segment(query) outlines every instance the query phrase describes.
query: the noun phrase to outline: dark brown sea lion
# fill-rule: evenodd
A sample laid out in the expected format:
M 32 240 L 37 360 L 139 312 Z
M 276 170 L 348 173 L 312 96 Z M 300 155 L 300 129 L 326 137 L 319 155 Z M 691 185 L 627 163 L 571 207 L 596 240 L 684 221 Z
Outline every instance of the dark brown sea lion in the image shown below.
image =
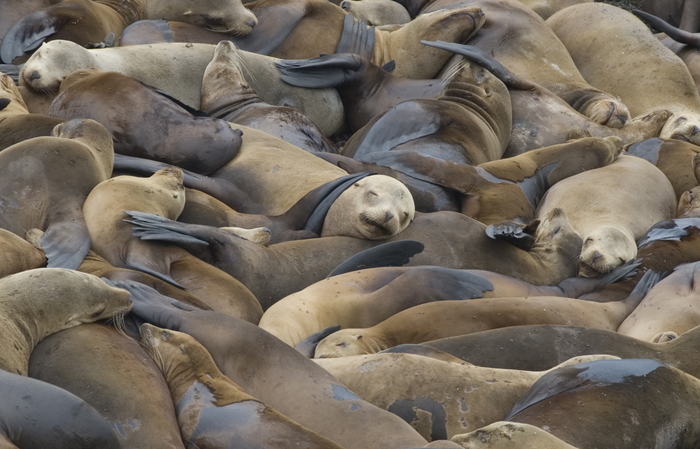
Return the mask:
M 32 352 L 29 364 L 29 376 L 62 388 L 78 396 L 100 412 L 115 431 L 123 449 L 143 447 L 156 448 L 183 448 L 172 402 L 168 388 L 157 367 L 148 355 L 135 341 L 120 334 L 112 327 L 97 323 L 82 325 L 53 334 L 42 341 Z
M 272 105 L 261 100 L 244 75 L 240 53 L 230 41 L 221 41 L 216 47 L 212 61 L 207 65 L 202 82 L 201 109 L 211 117 L 246 126 L 268 133 L 309 152 L 338 152 L 334 144 L 324 136 L 314 123 L 294 108 Z
M 187 333 L 199 341 L 209 352 L 222 373 L 241 387 L 244 391 L 293 420 L 342 446 L 347 449 L 372 447 L 377 449 L 425 446 L 425 440 L 398 417 L 385 412 L 360 399 L 324 370 L 295 350 L 256 326 L 228 316 L 209 311 L 183 310 L 180 302 L 175 306 L 166 298 L 161 296 L 154 291 L 131 284 L 129 288 L 136 304 L 136 315 L 142 319 L 158 326 Z M 321 414 L 325 419 L 318 419 Z
M 529 324 L 551 324 L 578 325 L 615 330 L 642 300 L 647 292 L 658 281 L 659 275 L 649 271 L 626 300 L 607 303 L 597 303 L 561 297 L 535 297 L 474 299 L 466 301 L 441 301 L 422 304 L 402 311 L 374 326 L 362 329 L 344 329 L 334 333 L 319 342 L 315 352 L 315 358 L 328 358 L 362 354 L 371 354 L 401 344 L 426 342 L 432 340 L 482 331 L 494 328 Z
M 677 369 L 649 359 L 631 359 L 627 360 L 599 360 L 554 370 L 542 376 L 518 402 L 505 419 L 537 426 L 578 448 L 585 449 L 598 447 L 635 448 L 670 447 L 690 449 L 700 444 L 700 434 L 696 420 L 699 411 L 698 404 L 700 397 L 700 380 Z
M 0 419 L 3 428 L 0 434 L 0 446 L 9 449 L 20 448 L 37 449 L 51 447 L 58 449 L 91 449 L 97 447 L 108 449 L 118 449 L 122 447 L 114 431 L 98 411 L 76 396 L 60 388 L 38 380 L 0 370 L 0 388 L 3 392 L 3 400 L 0 406 Z
M 60 90 L 49 111 L 49 115 L 66 120 L 75 118 L 90 117 L 105 126 L 112 135 L 116 153 L 161 161 L 203 174 L 211 174 L 234 158 L 240 148 L 242 131 L 231 128 L 227 121 L 206 117 L 195 117 L 180 104 L 144 85 L 134 78 L 115 72 L 104 73 L 97 70 L 78 70 L 64 79 Z
M 547 23 L 566 47 L 584 78 L 593 85 L 621 98 L 625 103 L 634 117 L 660 107 L 670 110 L 673 114 L 658 137 L 669 139 L 673 138 L 700 143 L 700 95 L 685 64 L 653 35 L 645 24 L 632 14 L 618 7 L 597 2 L 579 4 L 561 11 L 548 19 Z M 649 70 L 658 66 L 659 70 Z
M 537 285 L 552 285 L 576 274 L 576 256 L 580 251 L 581 239 L 569 225 L 564 212 L 553 210 L 538 227 L 534 244 L 528 252 L 506 242 L 486 237 L 484 225 L 466 216 L 451 212 L 439 212 L 427 214 L 417 214 L 415 219 L 400 235 L 381 241 L 342 237 L 328 237 L 279 243 L 265 248 L 221 232 L 217 228 L 173 222 L 154 216 L 143 216 L 132 220 L 142 238 L 155 238 L 180 245 L 199 257 L 214 264 L 238 279 L 251 290 L 266 309 L 280 299 L 326 277 L 334 267 L 358 252 L 388 241 L 405 240 L 417 240 L 425 245 L 425 250 L 413 257 L 409 265 L 435 265 L 450 268 L 489 270 L 516 277 Z M 262 278 L 259 273 L 271 273 Z M 238 260 L 247 260 L 244 265 Z
M 177 417 L 183 441 L 189 447 L 228 447 L 245 444 L 251 447 L 257 446 L 286 448 L 293 443 L 307 448 L 330 449 L 341 449 L 337 444 L 300 425 L 246 393 L 219 370 L 211 356 L 203 346 L 190 335 L 180 332 L 162 329 L 146 323 L 140 327 L 140 343 L 158 365 L 169 387 L 173 403 L 177 405 Z
M 168 20 L 180 20 L 216 31 L 242 35 L 251 31 L 257 22 L 255 16 L 243 6 L 240 0 L 164 2 L 160 0 L 131 0 L 127 1 L 109 0 L 98 1 L 78 0 L 60 2 L 26 16 L 17 22 L 7 31 L 0 47 L 0 56 L 7 64 L 29 51 L 36 49 L 43 42 L 50 39 L 63 39 L 73 41 L 82 46 L 92 43 L 100 42 L 110 33 L 119 36 L 127 25 L 138 20 L 162 18 Z
M 103 126 L 93 120 L 74 120 L 55 126 L 52 137 L 38 137 L 20 142 L 0 152 L 0 166 L 2 170 L 0 185 L 0 195 L 2 199 L 0 206 L 0 226 L 24 238 L 26 231 L 35 228 L 45 231 L 41 239 L 41 246 L 47 256 L 49 267 L 62 267 L 76 269 L 90 248 L 90 239 L 81 210 L 86 197 L 95 186 L 111 176 L 113 159 L 112 138 Z

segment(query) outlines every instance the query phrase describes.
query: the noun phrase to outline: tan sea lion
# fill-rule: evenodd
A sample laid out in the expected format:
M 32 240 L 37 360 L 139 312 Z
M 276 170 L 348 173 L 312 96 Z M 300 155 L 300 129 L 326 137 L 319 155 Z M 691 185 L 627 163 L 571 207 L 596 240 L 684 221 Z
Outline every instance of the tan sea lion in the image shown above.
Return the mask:
M 293 443 L 307 448 L 340 449 L 337 444 L 298 424 L 245 392 L 218 369 L 210 354 L 197 340 L 185 333 L 162 329 L 146 323 L 140 327 L 140 343 L 158 365 L 161 370 L 170 390 L 173 403 L 177 404 L 178 421 L 183 441 L 187 446 L 228 447 L 234 444 L 260 445 L 271 448 L 275 447 L 286 448 Z
M 526 447 L 534 447 L 542 449 L 577 449 L 540 428 L 527 424 L 499 421 L 471 432 L 454 436 L 451 441 L 458 443 L 460 447 L 474 449 L 518 449 Z
M 221 372 L 237 384 L 246 392 L 289 418 L 348 449 L 373 447 L 379 449 L 421 447 L 426 444 L 425 440 L 401 419 L 360 399 L 324 370 L 304 356 L 258 327 L 235 318 L 209 311 L 184 310 L 187 306 L 178 303 L 176 308 L 169 300 L 153 291 L 131 283 L 128 287 L 136 304 L 136 315 L 147 322 L 189 334 L 196 339 L 208 350 Z M 321 414 L 325 419 L 318 419 Z
M 580 259 L 580 275 L 593 276 L 606 272 L 635 257 L 637 253 L 637 240 L 655 223 L 675 217 L 677 202 L 671 184 L 660 170 L 646 160 L 633 156 L 623 155 L 610 165 L 573 176 L 558 183 L 548 190 L 537 211 L 537 216 L 548 211 L 552 207 L 561 207 L 570 216 L 572 225 L 581 235 L 584 241 Z M 610 191 L 615 191 L 616 195 L 610 195 Z
M 195 257 L 178 247 L 157 242 L 145 242 L 131 235 L 131 226 L 123 221 L 127 216 L 124 211 L 131 210 L 148 212 L 175 219 L 184 206 L 184 188 L 182 184 L 182 172 L 175 168 L 161 170 L 148 179 L 129 176 L 118 176 L 101 183 L 92 190 L 83 207 L 86 223 L 92 239 L 92 249 L 115 267 L 139 270 L 179 287 L 183 285 L 213 309 L 257 323 L 262 313 L 260 305 L 250 291 L 229 275 Z
M 170 392 L 156 365 L 144 350 L 133 340 L 121 334 L 111 326 L 95 323 L 81 325 L 50 335 L 39 343 L 32 352 L 29 362 L 29 376 L 62 388 L 80 397 L 100 412 L 114 429 L 123 449 L 145 447 L 156 449 L 184 448 L 181 440 Z
M 237 0 L 184 1 L 177 3 L 155 0 L 103 1 L 71 0 L 56 3 L 26 16 L 18 21 L 7 31 L 0 47 L 0 56 L 7 64 L 26 52 L 36 48 L 43 42 L 50 39 L 62 39 L 72 41 L 82 46 L 100 42 L 110 33 L 119 36 L 127 25 L 138 20 L 153 19 L 180 20 L 215 31 L 239 35 L 248 34 L 257 23 L 256 17 Z
M 353 15 L 358 19 L 363 20 L 369 24 L 375 26 L 405 24 L 411 21 L 411 17 L 403 6 L 392 0 L 343 0 L 338 4 L 342 9 Z
M 0 228 L 0 278 L 16 273 L 31 269 L 40 268 L 46 266 L 46 256 L 42 251 L 17 235 L 9 231 Z
M 602 3 L 585 3 L 573 6 L 550 17 L 547 22 L 568 50 L 584 78 L 593 85 L 621 98 L 628 107 L 633 117 L 660 107 L 667 109 L 673 113 L 658 137 L 669 139 L 677 139 L 700 143 L 700 95 L 685 64 L 656 38 L 642 21 L 623 9 Z M 650 72 L 649 67 L 661 68 Z
M 658 280 L 658 276 L 650 270 L 625 300 L 608 303 L 598 303 L 559 297 L 489 298 L 462 301 L 441 301 L 422 304 L 402 311 L 374 326 L 362 329 L 344 329 L 334 333 L 319 342 L 315 352 L 315 358 L 330 358 L 361 354 L 372 354 L 399 344 L 416 343 L 503 327 L 530 324 L 559 324 L 585 326 L 611 330 L 616 330 L 619 325 L 643 299 L 646 293 Z
M 427 440 L 450 439 L 456 435 L 474 430 L 503 418 L 517 401 L 544 372 L 536 372 L 487 368 L 443 361 L 412 354 L 372 354 L 334 359 L 315 359 L 318 364 L 366 401 L 397 415 L 409 423 Z M 568 366 L 586 361 L 604 359 L 616 359 L 616 357 L 600 355 L 578 358 L 562 363 L 559 367 Z
M 191 107 L 200 108 L 201 85 L 205 68 L 212 59 L 215 46 L 207 44 L 159 44 L 87 50 L 70 41 L 56 40 L 42 45 L 22 67 L 19 85 L 36 92 L 52 94 L 58 91 L 62 79 L 76 70 L 93 68 L 105 72 L 115 71 L 135 78 L 150 86 L 160 89 Z M 332 135 L 342 127 L 343 119 L 342 105 L 336 91 L 331 89 L 309 90 L 290 86 L 279 79 L 279 72 L 275 65 L 275 58 L 247 52 L 240 52 L 252 87 L 270 104 L 285 105 L 298 109 L 313 121 L 325 135 Z
M 0 280 L 2 323 L 3 344 L 0 348 L 0 362 L 2 369 L 14 373 L 27 375 L 29 356 L 34 346 L 46 336 L 59 331 L 79 324 L 108 318 L 118 314 L 123 314 L 130 310 L 131 304 L 128 292 L 108 285 L 97 277 L 61 268 L 40 268 L 11 275 Z
M 35 228 L 44 231 L 40 244 L 47 256 L 49 267 L 77 268 L 89 249 L 90 239 L 81 210 L 86 197 L 95 186 L 111 176 L 113 160 L 112 138 L 104 127 L 95 121 L 80 119 L 56 125 L 50 137 L 37 137 L 22 141 L 0 152 L 0 166 L 2 170 L 0 185 L 0 196 L 4 199 L 0 205 L 0 226 L 24 238 L 26 231 Z
M 506 416 L 505 420 L 529 424 L 545 429 L 554 436 L 578 448 L 609 447 L 624 448 L 661 447 L 694 448 L 700 441 L 697 419 L 700 394 L 700 380 L 668 365 L 650 359 L 629 359 L 625 360 L 601 360 L 579 364 L 551 371 L 540 378 Z

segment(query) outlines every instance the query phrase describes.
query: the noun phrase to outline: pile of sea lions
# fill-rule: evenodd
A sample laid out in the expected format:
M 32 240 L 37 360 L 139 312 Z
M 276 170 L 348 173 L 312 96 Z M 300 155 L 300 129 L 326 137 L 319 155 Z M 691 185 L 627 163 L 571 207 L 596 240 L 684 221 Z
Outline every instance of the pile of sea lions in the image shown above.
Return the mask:
M 2 448 L 316 448 L 320 449 L 511 448 L 696 448 L 700 446 L 700 370 L 696 340 L 700 336 L 700 185 L 699 2 L 687 0 L 633 0 L 622 5 L 582 0 L 98 0 L 0 0 L 0 437 Z

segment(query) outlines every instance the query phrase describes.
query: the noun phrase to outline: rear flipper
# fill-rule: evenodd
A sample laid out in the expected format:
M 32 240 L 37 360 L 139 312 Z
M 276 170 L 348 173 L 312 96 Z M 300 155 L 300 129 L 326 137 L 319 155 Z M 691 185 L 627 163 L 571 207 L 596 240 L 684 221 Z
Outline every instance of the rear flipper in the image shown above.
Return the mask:
M 69 220 L 51 223 L 40 239 L 40 243 L 41 247 L 45 253 L 48 261 L 47 267 L 52 268 L 65 268 L 74 270 L 78 268 L 89 251 L 91 243 L 90 236 L 83 218 L 76 220 Z
M 352 14 L 347 14 L 344 21 L 344 26 L 341 38 L 336 48 L 336 53 L 353 53 L 361 56 L 371 61 L 375 42 L 375 26 L 369 26 L 364 20 L 358 19 L 357 22 Z
M 294 86 L 308 88 L 326 88 L 339 86 L 350 80 L 354 77 L 354 72 L 361 69 L 364 63 L 368 63 L 357 56 L 349 53 L 341 53 L 343 54 L 323 55 L 317 58 L 302 60 L 280 60 L 275 63 L 282 74 L 280 77 L 286 83 Z
M 507 221 L 494 225 L 488 225 L 485 231 L 487 236 L 494 239 L 504 240 L 521 249 L 527 251 L 531 249 L 535 242 L 535 232 L 539 224 L 539 220 L 533 220 L 527 225 L 511 221 Z
M 672 26 L 660 18 L 640 10 L 632 10 L 631 12 L 660 32 L 664 33 L 669 37 L 675 41 L 684 44 L 697 48 L 700 47 L 700 33 L 691 33 Z
M 413 240 L 403 240 L 399 241 L 386 243 L 363 251 L 349 258 L 334 269 L 327 277 L 328 278 L 348 272 L 371 268 L 382 267 L 393 267 L 402 266 L 409 262 L 410 258 L 423 251 L 424 245 L 420 242 Z
M 340 325 L 334 325 L 315 333 L 308 337 L 303 340 L 295 346 L 296 350 L 304 355 L 309 358 L 314 358 L 315 350 L 318 343 L 329 335 L 341 329 Z

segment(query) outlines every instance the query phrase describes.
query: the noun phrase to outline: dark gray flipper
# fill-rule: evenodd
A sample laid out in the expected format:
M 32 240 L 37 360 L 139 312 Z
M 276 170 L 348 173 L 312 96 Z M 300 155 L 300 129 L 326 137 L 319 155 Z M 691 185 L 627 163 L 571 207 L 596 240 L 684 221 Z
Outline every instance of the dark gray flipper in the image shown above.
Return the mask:
M 413 240 L 403 240 L 383 244 L 360 252 L 349 258 L 334 269 L 327 277 L 328 278 L 342 274 L 363 269 L 382 267 L 391 267 L 402 266 L 409 262 L 410 258 L 424 250 L 424 245 L 420 242 Z
M 0 100 L 0 111 L 6 108 L 11 102 L 11 100 L 7 98 L 3 98 L 1 99 Z
M 395 60 L 391 60 L 384 65 L 382 67 L 383 70 L 389 73 L 393 73 L 396 67 L 396 63 Z
M 622 265 L 617 267 L 608 273 L 600 277 L 595 289 L 598 290 L 606 286 L 617 282 L 622 279 L 633 276 L 636 274 L 638 268 L 641 264 L 642 260 L 638 258 L 628 261 Z
M 158 215 L 136 211 L 126 211 L 124 212 L 132 218 L 129 219 L 122 220 L 133 225 L 132 235 L 138 237 L 142 240 L 161 241 L 185 245 L 190 244 L 208 246 L 208 242 L 187 233 L 187 225 L 158 216 Z
M 139 271 L 143 272 L 174 286 L 179 288 L 183 290 L 187 290 L 186 288 L 178 283 L 168 275 L 165 275 L 143 264 L 133 261 L 127 261 L 128 268 Z
M 344 20 L 344 26 L 341 38 L 336 48 L 336 53 L 353 53 L 361 56 L 371 61 L 375 40 L 375 26 L 369 26 L 364 20 L 358 19 L 357 22 L 352 14 L 347 14 Z
M 631 11 L 635 15 L 649 24 L 658 31 L 664 33 L 669 37 L 675 41 L 684 44 L 694 47 L 700 47 L 700 33 L 691 33 L 675 27 L 661 19 L 651 14 L 636 9 Z
M 633 155 L 642 158 L 655 165 L 658 160 L 658 155 L 661 145 L 663 145 L 664 141 L 655 137 L 639 142 L 635 143 L 629 146 L 626 151 L 626 154 Z
M 700 229 L 700 218 L 696 217 L 689 217 L 663 221 L 656 224 L 649 229 L 646 234 L 639 239 L 637 243 L 638 250 L 644 246 L 655 241 L 661 240 L 672 241 L 679 241 L 684 237 L 690 235 L 687 229 L 692 228 Z
M 535 239 L 534 232 L 539 224 L 539 220 L 534 220 L 526 226 L 522 224 L 511 221 L 504 222 L 494 225 L 490 225 L 486 227 L 485 232 L 489 238 L 494 239 L 504 240 L 521 249 L 528 251 L 534 246 Z
M 359 70 L 362 66 L 362 62 L 357 56 L 347 53 L 326 55 L 317 58 L 302 60 L 281 60 L 275 63 L 282 75 L 279 77 L 286 83 L 294 86 L 308 88 L 322 88 L 335 87 L 341 85 L 353 77 L 352 72 Z
M 449 51 L 463 56 L 477 63 L 488 70 L 503 82 L 507 87 L 519 90 L 528 90 L 536 88 L 537 85 L 526 79 L 516 75 L 481 49 L 473 46 L 455 43 L 440 41 L 430 41 L 420 40 L 423 44 L 429 46 Z
M 323 199 L 310 216 L 305 225 L 303 230 L 311 231 L 320 236 L 322 231 L 323 224 L 329 209 L 339 196 L 356 182 L 365 177 L 370 176 L 370 173 L 364 172 L 346 176 L 342 178 L 343 180 L 327 197 Z
M 82 219 L 80 220 L 51 223 L 40 239 L 40 244 L 47 257 L 48 262 L 47 267 L 52 268 L 65 268 L 75 270 L 80 266 L 89 251 L 91 243 L 90 236 L 85 223 Z
M 309 358 L 314 358 L 315 351 L 317 346 L 319 342 L 329 335 L 336 332 L 342 328 L 338 325 L 334 325 L 315 333 L 308 337 L 303 340 L 295 346 L 296 350 L 304 355 Z
M 19 84 L 19 74 L 23 64 L 17 65 L 7 63 L 5 64 L 0 64 L 0 72 L 8 76 L 12 79 L 15 84 Z

